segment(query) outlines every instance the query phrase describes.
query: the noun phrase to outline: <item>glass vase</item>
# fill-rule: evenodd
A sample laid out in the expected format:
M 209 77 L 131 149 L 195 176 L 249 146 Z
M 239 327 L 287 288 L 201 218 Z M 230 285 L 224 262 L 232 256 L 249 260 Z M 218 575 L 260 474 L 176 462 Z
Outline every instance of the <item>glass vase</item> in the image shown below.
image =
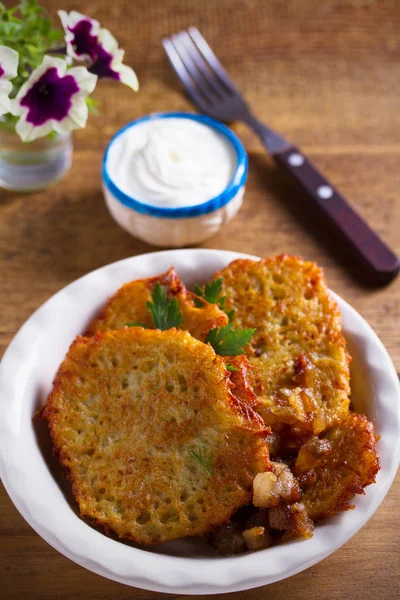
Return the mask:
M 0 187 L 10 190 L 23 191 L 28 192 L 43 189 L 57 182 L 70 168 L 72 157 L 72 137 L 70 133 L 58 135 L 53 138 L 46 137 L 25 144 L 14 131 L 4 128 L 0 126 Z

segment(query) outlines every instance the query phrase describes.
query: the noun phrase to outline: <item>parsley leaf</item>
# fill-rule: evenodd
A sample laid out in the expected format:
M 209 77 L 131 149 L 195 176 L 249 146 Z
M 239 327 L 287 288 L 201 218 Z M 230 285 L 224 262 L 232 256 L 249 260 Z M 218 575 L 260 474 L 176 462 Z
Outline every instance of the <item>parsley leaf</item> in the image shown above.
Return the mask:
M 125 324 L 126 327 L 141 327 L 145 329 L 150 329 L 150 327 L 139 322 L 130 322 Z
M 202 448 L 200 445 L 198 452 L 195 452 L 193 449 L 190 453 L 191 457 L 197 462 L 201 465 L 208 475 L 211 475 L 211 471 L 213 460 L 213 450 L 208 454 L 207 448 L 205 443 Z
M 240 369 L 230 364 L 226 364 L 226 367 L 228 371 L 233 371 L 238 372 L 239 370 Z
M 249 328 L 233 330 L 231 322 L 229 324 L 221 328 L 215 328 L 210 330 L 205 341 L 213 347 L 216 353 L 222 356 L 234 356 L 244 354 L 243 348 L 247 346 L 256 329 Z
M 235 311 L 233 309 L 227 312 L 226 313 L 228 317 L 229 323 L 232 323 L 233 321 Z
M 152 316 L 154 327 L 163 330 L 167 330 L 173 327 L 178 327 L 182 323 L 183 317 L 181 310 L 180 310 L 177 298 L 172 300 L 168 298 L 167 294 L 159 282 L 157 282 L 152 292 L 152 298 L 153 302 L 147 302 L 146 305 Z
M 200 285 L 195 285 L 195 291 L 196 295 L 203 299 L 207 302 L 211 304 L 218 304 L 221 310 L 223 310 L 225 302 L 225 297 L 221 297 L 223 281 L 223 277 L 213 281 L 205 284 L 204 290 Z M 204 306 L 200 299 L 195 299 L 195 303 L 197 307 Z

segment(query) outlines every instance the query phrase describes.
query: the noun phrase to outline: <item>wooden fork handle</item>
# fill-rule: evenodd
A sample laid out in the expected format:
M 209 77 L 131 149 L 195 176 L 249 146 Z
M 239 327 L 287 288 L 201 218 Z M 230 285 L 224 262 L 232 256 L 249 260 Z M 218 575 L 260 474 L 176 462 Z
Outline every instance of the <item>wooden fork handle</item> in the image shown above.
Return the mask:
M 328 227 L 336 235 L 336 240 L 349 255 L 349 260 L 353 260 L 353 266 L 360 268 L 372 279 L 371 283 L 387 283 L 396 277 L 400 268 L 399 259 L 367 224 L 351 207 L 345 199 L 316 168 L 296 146 L 291 146 L 273 155 L 278 165 L 295 183 L 301 193 L 298 201 L 304 203 L 304 208 L 315 213 L 320 218 L 322 217 Z

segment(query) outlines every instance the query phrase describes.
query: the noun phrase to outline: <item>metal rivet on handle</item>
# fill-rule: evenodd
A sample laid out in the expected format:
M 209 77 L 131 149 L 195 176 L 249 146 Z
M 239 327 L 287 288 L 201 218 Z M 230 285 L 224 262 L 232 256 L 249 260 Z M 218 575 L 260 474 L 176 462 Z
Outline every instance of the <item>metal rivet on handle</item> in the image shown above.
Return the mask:
M 304 157 L 301 155 L 297 153 L 293 153 L 289 155 L 288 160 L 289 164 L 294 167 L 298 167 L 302 165 L 304 162 Z
M 317 190 L 317 195 L 322 199 L 328 199 L 332 197 L 333 195 L 333 190 L 330 186 L 324 185 L 326 186 L 320 186 Z

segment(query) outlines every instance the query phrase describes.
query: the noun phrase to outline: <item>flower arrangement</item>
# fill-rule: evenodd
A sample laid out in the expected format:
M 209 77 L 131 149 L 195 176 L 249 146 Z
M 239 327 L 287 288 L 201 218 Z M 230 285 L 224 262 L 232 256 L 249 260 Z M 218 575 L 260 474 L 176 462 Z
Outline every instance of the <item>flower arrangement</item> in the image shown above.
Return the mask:
M 75 11 L 68 13 L 62 10 L 58 11 L 62 27 L 56 27 L 35 0 L 23 0 L 16 6 L 8 10 L 0 2 L 0 124 L 17 133 L 23 142 L 30 142 L 40 137 L 56 135 L 85 127 L 90 109 L 94 113 L 96 103 L 91 97 L 99 78 L 112 78 L 138 91 L 138 80 L 133 69 L 123 64 L 124 53 L 111 33 L 100 26 L 99 22 Z M 74 67 L 74 61 L 82 64 Z

